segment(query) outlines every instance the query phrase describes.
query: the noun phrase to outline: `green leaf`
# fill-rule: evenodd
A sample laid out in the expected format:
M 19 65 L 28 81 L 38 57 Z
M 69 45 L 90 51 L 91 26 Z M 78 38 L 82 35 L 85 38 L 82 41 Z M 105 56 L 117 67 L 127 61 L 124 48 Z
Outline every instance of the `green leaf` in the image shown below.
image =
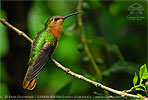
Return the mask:
M 140 85 L 136 85 L 135 88 L 139 88 L 146 89 L 144 85 L 142 84 L 138 84 Z
M 147 91 L 141 88 L 136 88 L 135 91 L 141 91 L 145 92 Z
M 133 85 L 135 86 L 138 80 L 138 76 L 135 71 L 135 75 L 133 79 Z
M 140 85 L 142 83 L 143 79 L 147 79 L 148 77 L 148 72 L 146 66 L 146 64 L 145 64 L 141 66 L 140 69 L 139 73 L 140 81 Z
M 136 93 L 139 93 L 144 96 L 145 95 L 147 95 L 147 91 L 145 86 L 142 84 L 138 84 L 140 85 L 136 85 L 133 89 Z
M 136 94 L 141 98 L 142 98 L 144 97 L 140 94 Z

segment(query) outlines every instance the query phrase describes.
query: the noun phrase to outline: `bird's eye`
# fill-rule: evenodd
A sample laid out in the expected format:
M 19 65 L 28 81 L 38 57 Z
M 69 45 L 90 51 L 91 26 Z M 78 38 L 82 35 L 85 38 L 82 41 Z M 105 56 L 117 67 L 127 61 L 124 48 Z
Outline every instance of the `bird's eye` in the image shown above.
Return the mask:
M 55 18 L 54 20 L 55 22 L 59 20 L 59 18 Z

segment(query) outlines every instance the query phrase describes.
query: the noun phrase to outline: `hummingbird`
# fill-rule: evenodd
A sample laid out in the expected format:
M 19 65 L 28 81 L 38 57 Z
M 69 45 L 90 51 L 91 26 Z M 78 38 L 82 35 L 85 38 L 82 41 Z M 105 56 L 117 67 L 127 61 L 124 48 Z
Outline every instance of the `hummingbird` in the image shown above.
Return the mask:
M 29 58 L 28 66 L 29 66 L 25 76 L 24 79 L 23 83 L 23 87 L 24 89 L 33 90 L 36 85 L 37 80 L 40 74 L 40 73 L 43 69 L 50 58 L 54 50 L 57 46 L 58 42 L 60 38 L 61 33 L 63 30 L 63 23 L 65 19 L 71 16 L 81 13 L 82 12 L 76 12 L 71 14 L 70 14 L 66 16 L 53 16 L 46 21 L 45 26 L 36 36 L 31 45 L 31 48 Z

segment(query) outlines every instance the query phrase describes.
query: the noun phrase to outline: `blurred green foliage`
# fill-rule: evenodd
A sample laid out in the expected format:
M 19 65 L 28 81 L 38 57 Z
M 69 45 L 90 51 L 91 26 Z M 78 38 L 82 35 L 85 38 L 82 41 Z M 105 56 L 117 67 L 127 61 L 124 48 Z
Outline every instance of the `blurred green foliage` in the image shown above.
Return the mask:
M 2 97 L 6 95 L 9 95 L 8 84 L 7 79 L 8 81 L 8 74 L 6 69 L 5 62 L 4 61 L 0 61 L 0 97 Z M 8 38 L 7 33 L 7 27 L 6 27 L 1 24 L 0 25 L 0 31 L 1 29 L 0 34 L 0 57 L 4 57 L 8 52 L 9 48 Z M 0 11 L 0 17 L 7 19 L 5 18 L 7 18 L 6 15 L 5 10 L 4 12 L 1 8 Z M 1 7 L 1 2 L 0 4 L 0 9 Z
M 82 4 L 82 8 L 83 12 L 82 15 L 84 30 L 88 46 L 97 64 L 101 70 L 104 82 L 101 83 L 119 90 L 132 88 L 134 74 L 139 72 L 139 68 L 141 64 L 147 63 L 147 59 L 146 55 L 147 51 L 147 47 L 146 43 L 147 39 L 147 11 L 146 7 L 147 5 L 146 1 L 137 1 L 137 3 L 141 4 L 144 9 L 142 15 L 140 15 L 146 18 L 142 20 L 130 20 L 126 17 L 131 13 L 128 11 L 128 7 L 134 3 L 135 1 L 122 1 L 116 0 L 112 1 L 90 0 L 86 1 L 84 0 Z M 85 82 L 68 75 L 58 68 L 51 62 L 49 61 L 41 73 L 37 82 L 37 85 L 33 91 L 27 91 L 22 88 L 22 81 L 26 71 L 27 67 L 27 61 L 29 56 L 30 44 L 26 40 L 14 35 L 7 36 L 7 33 L 11 34 L 12 31 L 7 31 L 8 28 L 0 24 L 0 42 L 1 64 L 1 82 L 0 84 L 3 95 L 18 95 L 56 95 L 94 95 L 93 92 L 97 92 L 103 94 L 102 89 L 97 89 L 89 84 Z M 20 29 L 22 29 L 18 27 L 24 27 L 24 31 L 33 39 L 40 30 L 44 28 L 45 23 L 49 17 L 57 15 L 64 16 L 73 12 L 76 12 L 78 3 L 78 0 L 72 1 L 63 0 L 47 1 L 42 1 L 34 0 L 36 1 L 28 2 L 24 1 L 20 2 L 16 1 L 17 2 L 3 1 L 2 4 L 2 8 L 0 11 L 0 17 L 5 18 L 8 14 L 8 22 Z M 98 81 L 96 74 L 93 68 L 89 58 L 86 54 L 82 45 L 79 30 L 77 26 L 77 16 L 73 16 L 65 20 L 63 24 L 63 32 L 59 43 L 52 56 L 63 65 L 69 68 L 73 71 L 77 73 L 81 74 L 93 80 Z M 20 16 L 26 16 L 26 23 L 23 23 Z M 15 62 L 19 57 L 19 61 L 15 64 L 8 67 L 9 63 Z M 12 74 L 11 70 L 15 71 L 15 75 L 12 80 Z M 29 48 L 25 48 L 25 52 L 22 52 L 24 44 Z M 134 80 L 134 84 L 136 85 L 137 77 L 135 76 Z M 19 63 L 23 66 L 19 66 L 20 70 L 16 69 Z M 16 11 L 12 14 L 13 10 L 12 8 L 16 8 Z M 24 55 L 20 57 L 19 52 L 20 52 Z M 18 44 L 17 48 L 14 47 Z M 25 11 L 22 14 L 22 10 Z M 9 46 L 12 48 L 9 50 Z M 20 17 L 17 19 L 18 15 Z M 18 78 L 18 76 L 22 76 Z
M 0 38 L 1 36 L 0 43 L 0 48 L 1 46 L 0 51 L 1 57 L 5 56 L 8 51 L 9 47 L 8 39 L 7 32 L 7 27 L 6 27 L 1 24 L 0 25 L 0 31 L 1 29 L 0 34 Z M 6 15 L 5 10 L 4 12 L 1 8 L 0 13 L 0 17 L 5 18 L 6 20 Z

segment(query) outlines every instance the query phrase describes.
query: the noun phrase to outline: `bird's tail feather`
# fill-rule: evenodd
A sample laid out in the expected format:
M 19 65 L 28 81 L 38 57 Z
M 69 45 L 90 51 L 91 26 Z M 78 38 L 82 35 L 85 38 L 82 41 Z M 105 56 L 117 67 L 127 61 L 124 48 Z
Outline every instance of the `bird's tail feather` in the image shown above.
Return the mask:
M 36 85 L 36 82 L 38 77 L 37 77 L 30 81 L 27 81 L 26 78 L 28 74 L 28 72 L 31 66 L 30 65 L 25 76 L 23 83 L 23 87 L 24 89 L 33 90 Z

